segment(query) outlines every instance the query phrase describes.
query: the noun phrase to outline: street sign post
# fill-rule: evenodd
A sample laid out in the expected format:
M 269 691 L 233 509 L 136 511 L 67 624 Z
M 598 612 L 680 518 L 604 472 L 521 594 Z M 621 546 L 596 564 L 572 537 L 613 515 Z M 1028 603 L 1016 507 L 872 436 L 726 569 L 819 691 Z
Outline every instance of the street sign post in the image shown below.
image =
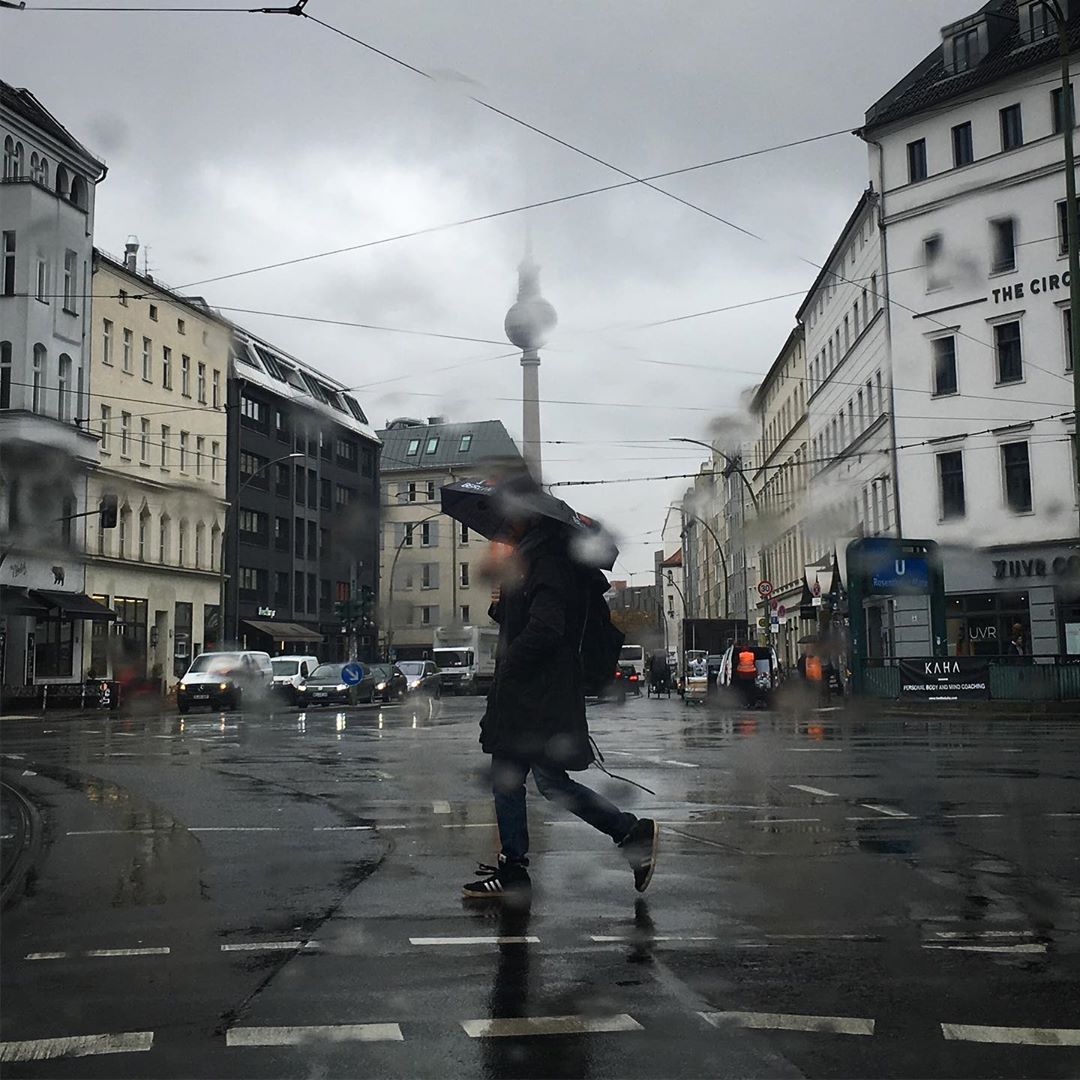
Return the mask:
M 765 597 L 770 596 L 773 590 L 772 583 L 767 580 L 761 580 L 757 585 L 757 590 L 760 596 Z
M 344 665 L 341 670 L 341 677 L 343 682 L 349 686 L 357 685 L 363 680 L 364 672 L 362 665 L 356 662 L 351 662 Z

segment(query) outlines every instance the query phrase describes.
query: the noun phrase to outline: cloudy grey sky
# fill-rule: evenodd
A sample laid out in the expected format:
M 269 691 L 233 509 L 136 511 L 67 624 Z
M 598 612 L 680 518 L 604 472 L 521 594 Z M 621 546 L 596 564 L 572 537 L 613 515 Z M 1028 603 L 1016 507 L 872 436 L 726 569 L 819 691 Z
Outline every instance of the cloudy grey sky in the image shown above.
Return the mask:
M 870 103 L 934 47 L 940 26 L 977 8 L 976 0 L 778 0 L 758 5 L 719 0 L 460 0 L 310 0 L 307 12 L 436 76 L 429 81 L 303 18 L 241 14 L 0 12 L 2 77 L 30 88 L 83 141 L 107 160 L 110 172 L 98 191 L 97 244 L 116 253 L 136 233 L 157 276 L 177 286 L 617 182 L 620 175 L 476 105 L 473 94 L 640 177 L 853 127 Z M 513 295 L 528 222 L 547 295 L 561 317 L 541 369 L 542 417 L 544 446 L 546 481 L 634 477 L 694 471 L 701 457 L 664 441 L 675 435 L 704 437 L 711 417 L 733 411 L 741 391 L 767 370 L 793 324 L 798 297 L 646 329 L 644 323 L 807 289 L 823 258 L 867 181 L 866 153 L 859 139 L 845 135 L 662 181 L 663 187 L 763 237 L 755 240 L 642 186 L 192 288 L 216 305 L 502 340 L 502 320 Z M 520 438 L 520 366 L 500 347 L 227 312 L 252 329 L 353 386 L 375 424 L 398 415 L 501 419 Z M 685 480 L 564 489 L 559 494 L 616 528 L 624 550 L 617 574 L 649 572 L 666 504 L 682 492 Z M 47 0 L 84 7 L 123 0 Z M 197 0 L 205 6 L 238 6 L 235 0 Z

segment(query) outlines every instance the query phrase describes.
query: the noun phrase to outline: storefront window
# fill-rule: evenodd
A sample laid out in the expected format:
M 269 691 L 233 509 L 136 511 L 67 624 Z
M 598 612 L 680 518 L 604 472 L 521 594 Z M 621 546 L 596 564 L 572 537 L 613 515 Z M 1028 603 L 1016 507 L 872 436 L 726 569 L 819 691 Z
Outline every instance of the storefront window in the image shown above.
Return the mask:
M 108 674 L 108 656 L 109 640 L 112 623 L 102 620 L 91 622 L 90 627 L 91 639 L 90 662 L 87 677 L 91 679 L 105 678 Z M 102 594 L 94 594 L 91 598 L 106 607 L 110 607 L 109 596 Z
M 193 605 L 188 602 L 177 602 L 175 606 L 174 629 L 174 674 L 178 677 L 183 676 L 187 670 L 192 658 L 191 654 L 193 619 Z
M 147 659 L 147 600 L 143 599 L 116 597 L 112 606 L 117 615 L 114 632 L 116 652 L 113 671 L 114 677 L 122 677 L 125 671 L 131 671 L 140 676 L 145 675 Z
M 1030 655 L 1031 649 L 1028 597 L 1026 592 L 980 593 L 952 595 L 946 598 L 947 631 L 949 656 L 1009 656 Z
M 38 619 L 35 628 L 35 664 L 36 680 L 41 681 L 51 678 L 71 677 L 73 671 L 73 655 L 74 623 L 69 620 L 48 620 Z

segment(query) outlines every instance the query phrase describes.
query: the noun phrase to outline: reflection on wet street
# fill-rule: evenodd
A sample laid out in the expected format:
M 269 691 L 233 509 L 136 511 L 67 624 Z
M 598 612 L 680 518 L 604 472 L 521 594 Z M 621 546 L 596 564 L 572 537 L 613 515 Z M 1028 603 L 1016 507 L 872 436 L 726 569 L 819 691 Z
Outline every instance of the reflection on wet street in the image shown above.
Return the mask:
M 1079 732 L 1067 718 L 900 718 L 841 712 L 753 712 L 641 700 L 590 708 L 590 724 L 612 771 L 655 791 L 655 795 L 593 771 L 588 782 L 622 807 L 662 823 L 660 863 L 647 895 L 636 895 L 626 864 L 607 839 L 530 790 L 532 903 L 462 904 L 459 887 L 498 850 L 485 763 L 476 743 L 477 698 L 405 707 L 285 710 L 271 714 L 203 713 L 12 722 L 4 726 L 4 779 L 38 814 L 32 864 L 4 916 L 2 1051 L 10 1075 L 187 1076 L 897 1076 L 1076 1075 L 1080 1068 L 1080 854 Z

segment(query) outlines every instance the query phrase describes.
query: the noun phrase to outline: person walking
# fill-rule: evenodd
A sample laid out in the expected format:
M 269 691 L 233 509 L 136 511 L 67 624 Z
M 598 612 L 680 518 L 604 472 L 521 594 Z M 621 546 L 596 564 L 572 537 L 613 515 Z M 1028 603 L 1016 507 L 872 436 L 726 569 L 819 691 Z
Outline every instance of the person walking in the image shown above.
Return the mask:
M 653 877 L 660 833 L 654 820 L 635 817 L 569 776 L 568 771 L 584 770 L 595 760 L 585 715 L 585 698 L 581 653 L 590 601 L 601 601 L 608 582 L 600 571 L 582 566 L 571 557 L 565 528 L 547 518 L 527 515 L 527 492 L 519 518 L 508 523 L 508 539 L 516 546 L 505 560 L 492 613 L 500 628 L 495 674 L 480 727 L 480 747 L 491 756 L 491 780 L 501 848 L 496 865 L 479 864 L 482 877 L 463 886 L 466 898 L 522 897 L 530 892 L 526 780 L 531 772 L 539 792 L 611 838 L 630 864 L 637 892 L 644 892 Z

